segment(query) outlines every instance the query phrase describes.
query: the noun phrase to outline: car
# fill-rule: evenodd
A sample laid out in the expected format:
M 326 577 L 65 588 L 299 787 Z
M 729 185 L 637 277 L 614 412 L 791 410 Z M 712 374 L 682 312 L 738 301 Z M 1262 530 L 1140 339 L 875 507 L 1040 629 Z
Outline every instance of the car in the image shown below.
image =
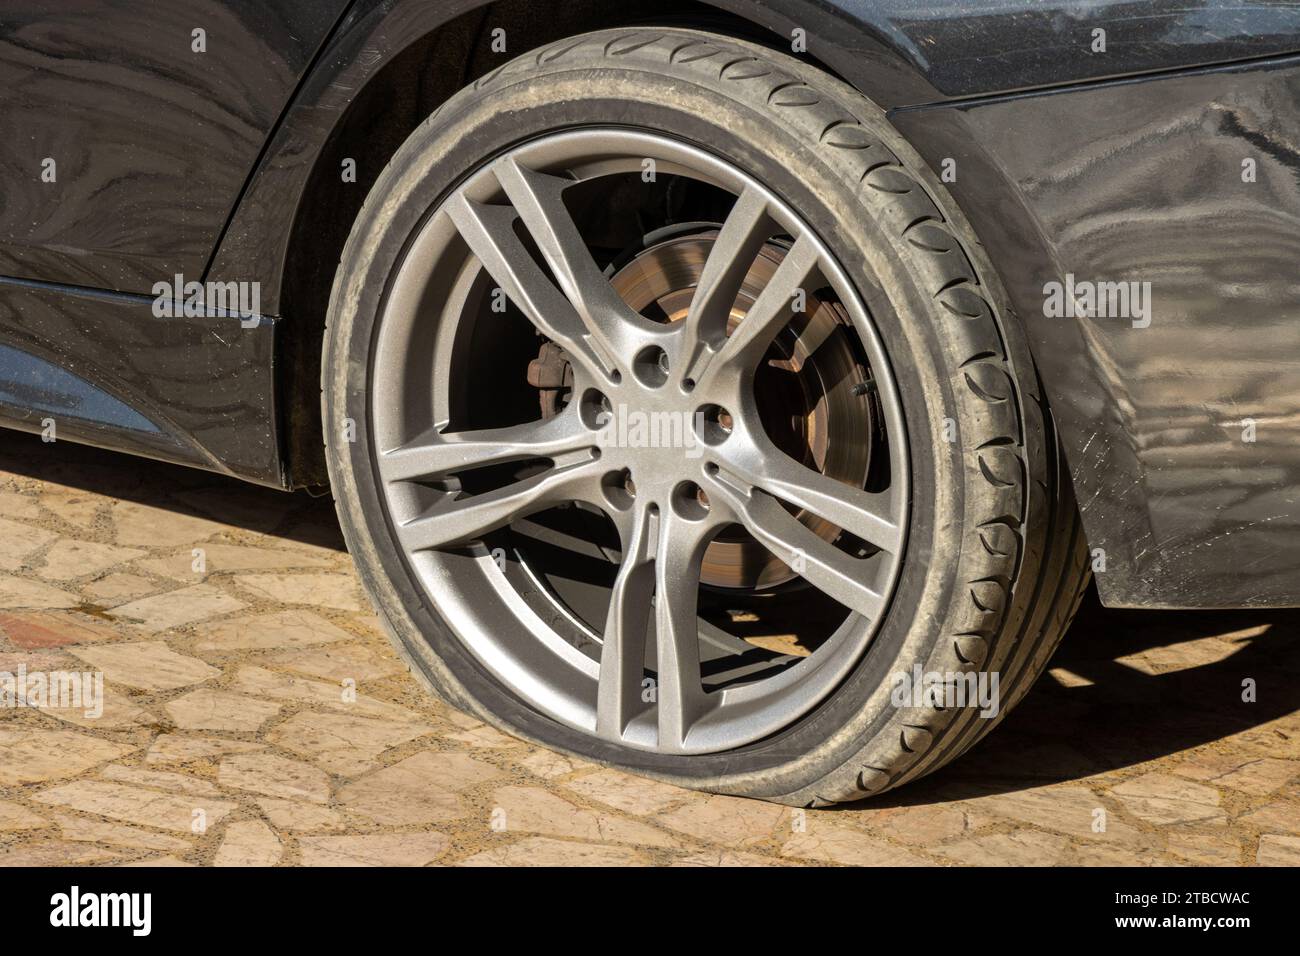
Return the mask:
M 399 654 L 433 694 L 511 734 L 574 756 L 690 788 L 814 807 L 876 795 L 941 768 L 989 734 L 1044 671 L 1092 579 L 1105 606 L 1148 608 L 1276 607 L 1300 604 L 1300 189 L 1300 7 L 1233 3 L 836 0 L 175 0 L 165 5 L 37 0 L 4 14 L 0 42 L 0 422 L 11 428 L 205 469 L 279 489 L 330 491 L 360 577 Z

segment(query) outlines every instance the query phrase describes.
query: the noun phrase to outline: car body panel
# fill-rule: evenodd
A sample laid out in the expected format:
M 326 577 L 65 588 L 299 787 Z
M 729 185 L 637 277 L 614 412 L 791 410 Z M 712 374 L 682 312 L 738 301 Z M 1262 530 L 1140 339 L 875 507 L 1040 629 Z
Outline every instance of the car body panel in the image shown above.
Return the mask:
M 71 440 L 221 472 L 276 487 L 283 483 L 275 392 L 275 321 L 262 317 L 245 321 L 235 316 L 155 317 L 153 298 L 14 280 L 0 281 L 0 425 L 45 434 L 49 440 Z
M 893 47 L 906 55 L 918 73 L 944 98 L 972 97 L 1277 56 L 1300 50 L 1300 5 L 1292 2 L 1243 2 L 1239 0 L 1091 0 L 1046 0 L 1032 3 L 1001 0 L 943 0 L 921 3 L 911 0 L 853 0 L 840 4 L 849 17 L 875 23 Z
M 0 181 L 28 187 L 7 187 L 0 211 L 0 275 L 131 293 L 147 293 L 156 281 L 178 274 L 199 279 L 268 135 L 347 0 L 308 3 L 258 0 L 172 0 L 165 4 L 143 4 L 122 0 L 88 0 L 74 4 L 44 1 L 5 11 L 0 20 Z M 194 52 L 193 30 L 203 29 L 206 52 Z M 54 182 L 42 179 L 46 159 L 54 159 Z
M 1096 579 L 1104 602 L 1118 607 L 1282 606 L 1300 601 L 1300 190 L 1300 57 L 1281 60 L 1043 95 L 1009 97 L 956 107 L 895 113 L 894 120 L 938 169 L 948 156 L 956 160 L 954 191 L 997 263 L 1026 328 L 1063 441 L 1090 546 L 1100 559 Z M 1150 325 L 1141 318 L 1070 318 L 1045 316 L 1045 286 L 1074 281 L 1150 282 Z

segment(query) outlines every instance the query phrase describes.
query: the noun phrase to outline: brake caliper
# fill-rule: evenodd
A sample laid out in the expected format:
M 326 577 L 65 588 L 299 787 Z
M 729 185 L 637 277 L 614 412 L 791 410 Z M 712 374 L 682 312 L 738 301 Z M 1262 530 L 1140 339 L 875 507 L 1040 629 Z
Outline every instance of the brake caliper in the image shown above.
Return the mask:
M 562 348 L 550 341 L 544 341 L 539 350 L 538 357 L 530 361 L 527 370 L 527 380 L 530 385 L 538 389 L 541 412 L 544 419 L 553 418 L 567 405 L 573 388 L 573 370 L 567 355 Z

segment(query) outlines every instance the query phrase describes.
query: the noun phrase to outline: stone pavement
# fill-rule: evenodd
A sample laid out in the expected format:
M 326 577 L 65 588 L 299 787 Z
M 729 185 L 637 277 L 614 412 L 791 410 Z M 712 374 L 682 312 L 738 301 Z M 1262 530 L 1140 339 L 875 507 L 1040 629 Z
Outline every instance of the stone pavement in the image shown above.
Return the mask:
M 1117 613 L 1088 604 L 1040 685 L 989 740 L 944 772 L 872 803 L 807 813 L 745 800 L 692 793 L 566 758 L 519 742 L 429 699 L 390 649 L 356 582 L 328 501 L 256 488 L 219 477 L 6 432 L 0 434 L 0 672 L 84 671 L 104 674 L 104 713 L 57 707 L 0 709 L 0 864 L 331 865 L 669 864 L 674 865 L 973 864 L 1300 865 L 1300 612 Z M 1257 702 L 1241 701 L 1246 679 L 1256 681 Z

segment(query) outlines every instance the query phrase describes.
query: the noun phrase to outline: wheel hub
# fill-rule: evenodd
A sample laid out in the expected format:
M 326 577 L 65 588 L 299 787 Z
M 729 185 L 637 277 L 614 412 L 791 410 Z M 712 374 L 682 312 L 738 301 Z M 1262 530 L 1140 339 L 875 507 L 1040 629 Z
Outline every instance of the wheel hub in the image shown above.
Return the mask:
M 762 422 L 778 448 L 793 459 L 845 483 L 862 486 L 871 463 L 871 437 L 875 430 L 871 403 L 863 401 L 861 386 L 868 377 L 845 331 L 849 321 L 839 304 L 810 295 L 804 324 L 783 330 L 763 357 L 753 382 Z M 671 324 L 684 320 L 718 231 L 714 229 L 653 243 L 616 272 L 610 282 L 633 310 Z M 733 527 L 708 544 L 701 574 L 701 582 L 719 588 L 760 589 L 786 583 L 797 576 L 787 565 L 742 529 Z M 786 255 L 785 247 L 768 241 L 749 267 L 728 319 L 728 334 L 737 328 Z M 840 530 L 805 510 L 796 510 L 797 517 L 827 542 Z
M 806 322 L 779 335 L 760 364 L 755 383 L 762 422 L 778 448 L 793 459 L 841 481 L 861 486 L 868 474 L 875 425 L 873 404 L 863 399 L 867 375 L 846 333 L 848 319 L 839 304 L 813 295 L 808 304 Z M 684 321 L 718 231 L 708 230 L 652 243 L 611 276 L 611 284 L 627 304 L 642 314 L 669 324 Z M 704 584 L 722 588 L 758 590 L 783 584 L 797 577 L 786 562 L 771 553 L 740 528 L 726 530 L 707 547 L 700 576 Z M 573 384 L 572 367 L 555 343 L 544 342 L 528 371 L 528 382 L 538 389 L 543 417 L 553 417 L 565 404 Z M 786 255 L 786 247 L 771 241 L 760 250 L 741 284 L 728 321 L 728 333 L 733 332 Z M 825 540 L 832 540 L 840 530 L 802 508 L 795 515 Z M 638 477 L 629 472 L 625 479 L 634 489 Z M 668 373 L 666 354 L 659 359 L 660 370 Z M 730 413 L 724 411 L 724 428 L 730 425 Z M 701 505 L 707 508 L 707 496 L 700 490 Z

